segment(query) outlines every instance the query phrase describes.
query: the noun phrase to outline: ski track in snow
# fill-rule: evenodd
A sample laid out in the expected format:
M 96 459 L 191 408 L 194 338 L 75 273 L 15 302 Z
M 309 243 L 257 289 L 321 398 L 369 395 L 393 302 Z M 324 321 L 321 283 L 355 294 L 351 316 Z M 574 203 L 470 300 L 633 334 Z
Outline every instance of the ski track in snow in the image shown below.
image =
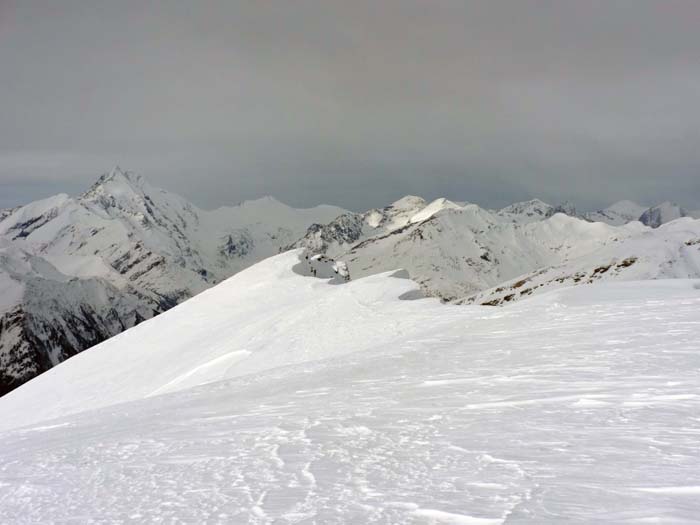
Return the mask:
M 486 525 L 520 523 L 698 523 L 700 504 L 700 295 L 657 288 L 650 300 L 612 300 L 604 287 L 590 288 L 569 303 L 523 303 L 499 310 L 443 307 L 439 333 L 430 329 L 435 309 L 414 309 L 407 320 L 425 329 L 377 349 L 288 366 L 75 415 L 0 434 L 0 523 L 56 522 L 61 523 L 139 522 L 160 523 L 392 523 Z M 377 323 L 392 322 L 378 314 Z

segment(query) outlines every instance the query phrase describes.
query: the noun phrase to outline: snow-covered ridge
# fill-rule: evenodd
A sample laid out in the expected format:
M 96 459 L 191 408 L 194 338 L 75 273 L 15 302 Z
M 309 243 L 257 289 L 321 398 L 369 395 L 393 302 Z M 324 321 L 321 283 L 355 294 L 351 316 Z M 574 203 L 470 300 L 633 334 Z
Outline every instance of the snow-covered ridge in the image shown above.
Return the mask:
M 296 250 L 272 257 L 237 274 L 220 284 L 152 319 L 126 331 L 55 367 L 4 397 L 0 405 L 0 428 L 15 427 L 76 412 L 185 389 L 193 386 L 320 358 L 328 358 L 379 346 L 409 327 L 401 318 L 403 309 L 418 307 L 400 298 L 417 292 L 417 285 L 409 279 L 392 277 L 397 272 L 389 272 L 335 286 L 317 277 L 300 275 L 293 267 L 304 263 L 304 251 Z M 269 344 L 271 340 L 284 341 L 285 351 Z M 436 301 L 422 301 L 424 308 L 441 307 Z M 384 325 L 369 329 L 366 323 L 374 323 L 384 318 Z M 4 407 L 21 407 L 22 411 L 2 412 Z M 72 381 L 69 377 L 79 377 L 80 381 Z

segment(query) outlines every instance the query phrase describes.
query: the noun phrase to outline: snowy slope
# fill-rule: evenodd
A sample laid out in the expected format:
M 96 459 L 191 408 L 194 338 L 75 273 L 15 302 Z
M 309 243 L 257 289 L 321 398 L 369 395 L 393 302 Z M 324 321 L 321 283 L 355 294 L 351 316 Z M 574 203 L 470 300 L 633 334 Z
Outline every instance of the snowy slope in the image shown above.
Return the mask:
M 292 251 L 263 261 L 149 321 L 120 334 L 58 366 L 1 399 L 0 407 L 22 407 L 18 412 L 0 412 L 0 428 L 20 425 L 75 412 L 174 391 L 200 384 L 303 361 L 340 355 L 388 342 L 400 332 L 411 330 L 410 323 L 403 320 L 401 313 L 405 308 L 416 309 L 410 301 L 401 301 L 395 298 L 415 290 L 416 286 L 412 281 L 380 275 L 335 286 L 329 285 L 322 279 L 302 276 L 292 269 L 303 262 L 302 251 Z M 284 351 L 269 343 L 276 340 L 285 347 Z M 300 326 L 315 327 L 312 331 L 299 330 Z M 382 327 L 371 327 L 378 320 L 383 320 Z M 357 323 L 356 329 L 344 319 Z M 44 402 L 48 395 L 53 399 L 51 403 Z M 433 302 L 424 305 L 428 310 Z
M 478 524 L 529 523 L 693 523 L 700 511 L 700 453 L 698 448 L 700 391 L 698 352 L 700 281 L 677 280 L 603 284 L 560 290 L 501 308 L 442 305 L 433 300 L 400 300 L 415 284 L 386 274 L 335 286 L 291 271 L 299 254 L 287 253 L 260 263 L 190 301 L 64 363 L 0 399 L 0 442 L 0 522 L 107 522 L 354 523 Z
M 465 303 L 498 305 L 564 287 L 614 280 L 640 280 L 678 278 L 683 279 L 700 277 L 700 220 L 685 218 L 665 224 L 654 230 L 644 228 L 638 223 L 630 223 L 626 229 L 640 228 L 640 234 L 621 238 L 588 254 L 564 263 L 542 268 L 525 274 L 469 297 Z
M 611 225 L 619 226 L 630 222 L 639 220 L 640 216 L 648 209 L 630 200 L 622 200 L 604 209 L 593 212 L 590 212 L 584 215 L 589 220 L 595 222 L 604 222 Z
M 40 280 L 22 272 L 9 275 L 8 265 L 0 265 L 0 304 L 12 312 L 12 326 L 22 325 L 22 329 L 0 330 L 0 394 L 51 365 L 131 326 L 147 312 L 146 318 L 165 310 L 260 260 L 275 254 L 302 235 L 311 223 L 330 220 L 346 211 L 329 205 L 305 210 L 291 208 L 269 197 L 211 211 L 203 211 L 178 196 L 153 187 L 139 175 L 116 168 L 102 177 L 78 199 L 62 194 L 4 212 L 0 217 L 0 246 L 13 246 L 17 258 L 33 257 L 34 265 L 42 260 L 42 268 L 52 268 L 49 276 L 42 275 Z M 40 304 L 33 299 L 42 297 L 36 286 L 44 287 L 80 289 L 77 293 L 66 292 L 67 302 L 49 316 L 35 313 Z M 90 317 L 105 310 L 105 292 L 84 294 L 85 287 L 97 287 L 128 305 L 122 317 L 119 307 L 109 314 L 117 316 L 106 324 L 98 314 L 92 327 Z M 76 309 L 91 315 L 79 315 L 84 321 L 74 327 L 66 338 L 59 328 L 49 334 L 26 319 L 52 319 L 57 328 L 70 323 Z M 135 319 L 130 311 L 139 312 Z M 82 306 L 78 298 L 87 301 Z

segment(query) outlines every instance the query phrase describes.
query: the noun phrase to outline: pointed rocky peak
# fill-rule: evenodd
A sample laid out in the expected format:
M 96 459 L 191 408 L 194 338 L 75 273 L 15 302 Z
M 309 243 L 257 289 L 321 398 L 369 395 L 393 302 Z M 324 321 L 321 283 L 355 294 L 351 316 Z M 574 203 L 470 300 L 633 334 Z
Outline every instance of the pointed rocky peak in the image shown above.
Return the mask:
M 111 195 L 115 197 L 129 195 L 141 195 L 146 194 L 149 188 L 148 184 L 142 176 L 131 171 L 122 170 L 119 166 L 115 166 L 111 171 L 100 176 L 96 182 L 80 197 L 84 199 L 90 199 L 106 195 Z
M 102 215 L 106 215 L 113 218 L 129 217 L 145 225 L 149 223 L 148 216 L 153 216 L 156 203 L 162 202 L 165 192 L 154 188 L 141 176 L 133 172 L 124 170 L 117 166 L 108 173 L 104 174 L 84 193 L 78 199 L 80 204 Z

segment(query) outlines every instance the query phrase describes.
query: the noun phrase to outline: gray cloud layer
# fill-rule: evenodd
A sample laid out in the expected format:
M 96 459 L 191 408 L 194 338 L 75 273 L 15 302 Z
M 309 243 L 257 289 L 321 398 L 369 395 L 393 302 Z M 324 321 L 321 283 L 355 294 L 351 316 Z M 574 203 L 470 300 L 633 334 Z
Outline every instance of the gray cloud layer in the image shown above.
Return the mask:
M 553 201 L 569 199 L 592 208 L 626 197 L 648 203 L 670 199 L 696 210 L 700 205 L 700 5 L 697 0 L 528 0 L 434 1 L 423 0 L 143 2 L 0 0 L 0 208 L 61 191 L 77 192 L 116 163 L 142 173 L 155 184 L 178 192 L 207 208 L 269 193 L 298 206 L 327 202 L 358 209 L 384 204 L 407 193 L 449 197 L 494 206 L 534 196 Z

